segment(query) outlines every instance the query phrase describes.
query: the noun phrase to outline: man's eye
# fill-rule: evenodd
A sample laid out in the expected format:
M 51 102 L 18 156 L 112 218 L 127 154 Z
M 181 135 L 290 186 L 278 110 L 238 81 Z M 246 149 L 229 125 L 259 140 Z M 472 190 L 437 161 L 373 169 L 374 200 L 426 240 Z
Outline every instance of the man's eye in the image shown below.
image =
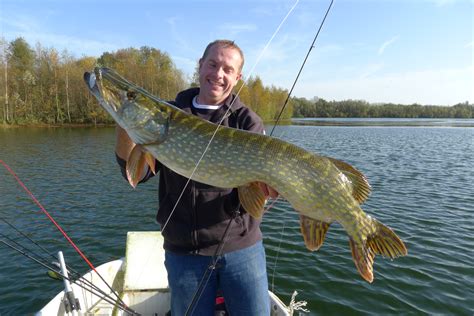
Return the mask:
M 128 100 L 132 101 L 133 100 L 137 97 L 137 95 L 135 91 L 129 91 L 128 90 L 127 95 Z

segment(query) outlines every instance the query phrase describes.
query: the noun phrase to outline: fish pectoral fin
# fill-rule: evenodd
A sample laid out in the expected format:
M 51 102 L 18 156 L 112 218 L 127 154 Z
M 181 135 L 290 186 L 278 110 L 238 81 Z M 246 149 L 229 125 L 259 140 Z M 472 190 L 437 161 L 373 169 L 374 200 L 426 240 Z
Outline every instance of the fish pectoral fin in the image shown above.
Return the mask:
M 150 164 L 149 158 L 145 157 L 150 153 L 144 153 L 142 149 L 139 145 L 133 146 L 133 148 L 128 157 L 126 165 L 126 169 L 127 179 L 130 184 L 133 188 L 136 188 L 137 184 L 143 177 L 145 173 L 145 167 L 146 163 Z M 153 165 L 154 167 L 154 162 Z
M 365 175 L 354 167 L 347 163 L 330 157 L 326 157 L 348 178 L 352 185 L 352 195 L 357 202 L 361 204 L 367 199 L 371 191 L 371 187 Z
M 257 218 L 261 218 L 263 214 L 265 202 L 266 202 L 265 196 L 258 182 L 253 182 L 246 185 L 238 187 L 238 193 L 240 202 L 243 207 L 252 217 Z
M 363 279 L 372 284 L 373 278 L 373 264 L 375 253 L 371 249 L 366 247 L 365 245 L 360 242 L 359 243 L 355 242 L 351 237 L 349 241 L 351 249 L 352 255 L 353 260 L 356 266 L 356 267 Z
M 330 225 L 330 223 L 310 218 L 304 215 L 300 215 L 300 227 L 303 238 L 306 246 L 308 250 L 313 251 L 318 250 L 322 246 L 326 234 Z
M 156 174 L 156 163 L 155 159 L 151 153 L 147 152 L 144 154 L 146 163 L 149 167 L 152 173 L 155 174 Z

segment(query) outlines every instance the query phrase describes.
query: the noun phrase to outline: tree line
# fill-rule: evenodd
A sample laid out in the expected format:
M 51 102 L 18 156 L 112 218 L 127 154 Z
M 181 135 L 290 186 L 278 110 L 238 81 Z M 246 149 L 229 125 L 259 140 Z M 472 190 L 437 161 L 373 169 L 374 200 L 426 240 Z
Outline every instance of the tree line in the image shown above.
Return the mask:
M 152 47 L 130 48 L 120 49 L 114 52 L 105 52 L 98 58 L 87 56 L 76 58 L 66 50 L 59 52 L 54 48 L 45 48 L 38 42 L 34 48 L 20 37 L 10 42 L 0 37 L 0 124 L 49 124 L 53 125 L 72 124 L 108 124 L 113 123 L 112 119 L 98 104 L 88 91 L 83 81 L 83 72 L 92 70 L 96 65 L 109 67 L 115 70 L 131 81 L 164 99 L 172 100 L 178 92 L 190 86 L 198 85 L 197 67 L 192 80 L 188 80 L 182 71 L 178 69 L 168 54 Z M 468 104 L 460 104 L 453 107 L 424 106 L 417 105 L 407 106 L 392 104 L 377 106 L 371 105 L 364 101 L 340 101 L 310 100 L 292 97 L 284 109 L 281 119 L 286 120 L 292 117 L 448 117 L 473 117 L 473 106 Z M 245 83 L 240 82 L 236 88 L 242 101 L 250 107 L 266 121 L 274 121 L 279 115 L 287 98 L 288 90 L 272 86 L 266 86 L 258 76 L 254 76 Z
M 172 98 L 179 91 L 186 87 L 186 81 L 181 71 L 177 69 L 168 55 L 157 49 L 148 47 L 121 49 L 113 53 L 105 52 L 99 58 L 87 57 L 75 58 L 65 50 L 60 53 L 55 48 L 44 48 L 38 43 L 34 49 L 22 38 L 18 38 L 8 43 L 4 39 L 0 39 L 1 51 L 1 59 L 0 70 L 2 74 L 0 84 L 3 93 L 0 97 L 0 122 L 7 124 L 88 124 L 113 123 L 111 118 L 98 104 L 94 97 L 89 93 L 83 80 L 84 71 L 90 71 L 97 65 L 103 65 L 114 69 L 132 81 L 153 93 L 159 93 L 162 98 Z
M 88 91 L 83 81 L 83 72 L 92 70 L 97 65 L 110 67 L 132 82 L 157 95 L 166 100 L 173 100 L 178 92 L 190 86 L 196 86 L 196 73 L 191 84 L 182 71 L 177 68 L 169 55 L 155 48 L 148 47 L 120 49 L 114 52 L 105 52 L 98 58 L 85 56 L 80 58 L 75 58 L 66 50 L 60 53 L 55 48 L 45 48 L 38 43 L 34 49 L 21 37 L 10 42 L 0 39 L 0 71 L 2 75 L 0 81 L 0 124 L 49 124 L 53 125 L 72 124 L 108 124 L 113 123 L 112 119 L 98 104 Z M 288 91 L 274 87 L 265 87 L 259 77 L 253 77 L 244 86 L 241 81 L 236 89 L 241 89 L 239 97 L 265 120 L 273 120 L 279 113 L 286 97 Z M 290 105 L 284 113 L 286 118 L 290 118 L 292 113 Z
M 344 118 L 354 117 L 363 118 L 474 118 L 474 105 L 467 102 L 457 104 L 453 106 L 424 105 L 416 104 L 406 105 L 390 103 L 382 104 L 371 104 L 365 101 L 361 100 L 327 101 L 321 98 L 316 98 L 312 100 L 308 100 L 304 98 L 293 98 L 293 117 L 301 117 Z

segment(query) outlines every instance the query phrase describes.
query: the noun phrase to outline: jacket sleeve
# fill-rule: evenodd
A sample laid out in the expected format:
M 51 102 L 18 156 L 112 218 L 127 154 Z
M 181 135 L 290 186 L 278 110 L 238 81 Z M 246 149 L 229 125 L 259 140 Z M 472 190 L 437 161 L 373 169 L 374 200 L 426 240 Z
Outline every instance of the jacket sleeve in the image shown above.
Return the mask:
M 261 118 L 254 112 L 248 108 L 247 109 L 246 107 L 242 109 L 241 113 L 239 113 L 239 122 L 240 120 L 239 128 L 249 131 L 258 133 L 265 134 L 265 130 L 263 122 Z

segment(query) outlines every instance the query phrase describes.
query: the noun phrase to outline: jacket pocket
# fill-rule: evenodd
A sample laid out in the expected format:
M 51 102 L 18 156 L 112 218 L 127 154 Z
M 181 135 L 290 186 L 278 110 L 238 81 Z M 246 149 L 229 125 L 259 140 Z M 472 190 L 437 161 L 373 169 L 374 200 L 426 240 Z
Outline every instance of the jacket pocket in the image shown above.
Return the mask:
M 191 206 L 186 204 L 184 199 L 181 199 L 175 209 L 175 205 L 179 195 L 177 194 L 172 194 L 168 193 L 160 204 L 156 218 L 161 227 L 166 224 L 164 231 L 162 228 L 162 234 L 168 243 L 172 244 L 176 247 L 184 249 L 191 249 L 193 245 L 192 236 L 193 227 L 194 227 L 192 211 Z

